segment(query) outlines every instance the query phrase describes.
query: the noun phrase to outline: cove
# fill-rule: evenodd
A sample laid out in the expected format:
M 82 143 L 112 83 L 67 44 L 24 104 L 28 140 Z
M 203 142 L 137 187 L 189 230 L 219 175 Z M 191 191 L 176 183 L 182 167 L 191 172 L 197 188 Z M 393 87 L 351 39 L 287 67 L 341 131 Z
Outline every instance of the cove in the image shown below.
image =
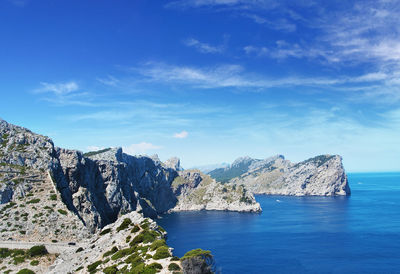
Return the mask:
M 174 254 L 180 257 L 187 251 L 196 248 L 211 250 L 215 258 L 217 271 L 224 273 L 400 273 L 400 173 L 349 173 L 349 180 L 353 195 L 346 197 L 301 197 L 257 195 L 256 198 L 263 208 L 263 212 L 259 214 L 215 211 L 183 212 L 168 214 L 156 221 L 168 231 L 167 244 L 174 248 Z

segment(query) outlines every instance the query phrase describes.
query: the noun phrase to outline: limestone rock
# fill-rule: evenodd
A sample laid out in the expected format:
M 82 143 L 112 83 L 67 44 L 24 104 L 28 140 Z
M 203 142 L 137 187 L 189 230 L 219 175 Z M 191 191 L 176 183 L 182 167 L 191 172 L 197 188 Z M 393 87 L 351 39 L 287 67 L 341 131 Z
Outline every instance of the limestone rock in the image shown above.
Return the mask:
M 209 174 L 213 177 L 223 182 L 229 182 L 238 185 L 245 185 L 247 189 L 253 193 L 258 194 L 292 195 L 298 196 L 315 195 L 322 196 L 349 195 L 351 193 L 347 178 L 342 162 L 342 158 L 337 155 L 321 155 L 296 164 L 286 160 L 282 155 L 278 155 L 262 160 L 252 159 L 248 157 L 238 159 L 229 167 L 212 171 Z

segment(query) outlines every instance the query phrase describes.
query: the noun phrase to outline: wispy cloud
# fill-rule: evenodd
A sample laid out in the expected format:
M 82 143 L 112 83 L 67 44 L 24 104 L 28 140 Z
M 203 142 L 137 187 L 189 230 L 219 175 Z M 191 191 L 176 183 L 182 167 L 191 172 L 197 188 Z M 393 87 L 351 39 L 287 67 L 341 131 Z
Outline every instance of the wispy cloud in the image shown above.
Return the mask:
M 187 38 L 189 39 L 185 39 L 183 42 L 186 46 L 195 48 L 197 50 L 202 53 L 219 53 L 223 52 L 223 46 L 213 46 L 209 44 L 201 42 L 199 40 L 192 38 Z
M 36 93 L 46 93 L 48 92 L 53 93 L 58 96 L 69 94 L 78 90 L 79 90 L 79 88 L 78 84 L 74 81 L 68 81 L 70 82 L 56 83 L 41 82 L 41 87 L 33 91 Z
M 120 82 L 120 80 L 113 76 L 109 75 L 107 77 L 101 78 L 97 78 L 97 81 L 105 85 L 114 87 L 118 85 Z
M 278 20 L 272 21 L 267 19 L 266 17 L 258 15 L 253 13 L 247 13 L 249 12 L 241 14 L 243 15 L 243 16 L 253 20 L 255 23 L 259 24 L 264 25 L 272 29 L 281 31 L 292 32 L 296 31 L 297 27 L 296 24 L 291 22 L 287 19 L 283 18 L 279 18 Z
M 137 144 L 132 144 L 128 146 L 123 147 L 123 151 L 126 153 L 131 155 L 144 154 L 148 152 L 153 150 L 157 150 L 162 148 L 161 146 L 155 145 L 151 143 L 146 142 L 142 142 Z
M 174 138 L 182 139 L 187 138 L 188 134 L 188 132 L 184 130 L 182 131 L 174 134 Z
M 40 87 L 33 90 L 32 93 L 34 94 L 38 94 L 40 100 L 47 101 L 60 106 L 70 105 L 91 106 L 96 106 L 92 99 L 93 99 L 94 95 L 88 92 L 82 91 L 80 87 L 77 82 L 73 81 L 66 82 L 60 82 L 56 83 L 42 82 L 40 83 Z

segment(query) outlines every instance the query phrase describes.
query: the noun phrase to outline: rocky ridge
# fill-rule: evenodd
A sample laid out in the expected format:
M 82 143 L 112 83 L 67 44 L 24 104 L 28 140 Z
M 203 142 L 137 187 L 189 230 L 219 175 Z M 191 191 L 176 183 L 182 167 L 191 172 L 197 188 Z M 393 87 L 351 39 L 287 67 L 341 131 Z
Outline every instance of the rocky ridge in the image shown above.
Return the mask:
M 210 209 L 217 210 L 256 211 L 262 210 L 249 192 L 244 195 L 245 199 L 234 200 L 239 194 L 229 195 L 230 188 L 225 188 L 224 196 L 218 197 L 223 192 L 217 183 L 201 179 L 199 184 L 193 184 L 191 180 L 193 176 L 205 177 L 192 171 L 192 176 L 179 175 L 186 173 L 181 169 L 179 159 L 175 158 L 163 163 L 155 156 L 133 156 L 123 153 L 122 148 L 111 148 L 85 154 L 78 151 L 55 147 L 52 141 L 48 137 L 36 134 L 27 129 L 10 124 L 0 119 L 0 196 L 1 204 L 9 204 L 2 207 L 6 214 L 11 215 L 20 207 L 19 202 L 29 204 L 29 196 L 40 200 L 41 217 L 36 223 L 32 221 L 32 228 L 25 230 L 27 239 L 40 231 L 42 239 L 52 237 L 46 230 L 35 228 L 41 223 L 46 223 L 48 218 L 53 220 L 66 218 L 74 222 L 67 226 L 70 232 L 63 231 L 67 237 L 84 238 L 87 232 L 91 233 L 117 220 L 119 216 L 134 211 L 142 213 L 146 216 L 154 217 L 169 211 Z M 176 178 L 182 183 L 178 190 L 172 185 Z M 73 228 L 82 227 L 82 233 L 75 233 Z M 198 197 L 192 207 L 190 197 Z M 77 222 L 83 224 L 78 227 Z
M 228 182 L 235 185 L 243 185 L 251 192 L 255 194 L 264 194 L 283 195 L 306 196 L 310 195 L 321 196 L 350 195 L 351 191 L 348 183 L 347 176 L 343 167 L 342 158 L 338 155 L 322 155 L 294 164 L 287 160 L 281 155 L 277 155 L 263 160 L 253 159 L 249 157 L 243 157 L 238 159 L 230 166 L 226 168 L 214 170 L 208 173 L 212 177 L 221 182 Z

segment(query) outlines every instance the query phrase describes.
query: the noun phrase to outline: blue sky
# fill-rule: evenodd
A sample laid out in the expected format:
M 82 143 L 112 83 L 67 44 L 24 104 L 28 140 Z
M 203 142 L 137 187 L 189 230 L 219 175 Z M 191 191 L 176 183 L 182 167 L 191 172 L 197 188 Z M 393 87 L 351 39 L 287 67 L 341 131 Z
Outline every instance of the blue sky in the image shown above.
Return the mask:
M 148 1 L 0 0 L 0 93 L 0 118 L 51 137 L 57 146 L 85 151 L 112 146 L 121 146 L 130 154 L 158 154 L 162 161 L 174 155 L 180 157 L 184 167 L 234 161 L 236 157 L 248 155 L 259 159 L 280 153 L 295 162 L 320 154 L 341 154 L 347 171 L 400 171 L 400 7 L 397 1 L 310 1 L 216 0 Z

